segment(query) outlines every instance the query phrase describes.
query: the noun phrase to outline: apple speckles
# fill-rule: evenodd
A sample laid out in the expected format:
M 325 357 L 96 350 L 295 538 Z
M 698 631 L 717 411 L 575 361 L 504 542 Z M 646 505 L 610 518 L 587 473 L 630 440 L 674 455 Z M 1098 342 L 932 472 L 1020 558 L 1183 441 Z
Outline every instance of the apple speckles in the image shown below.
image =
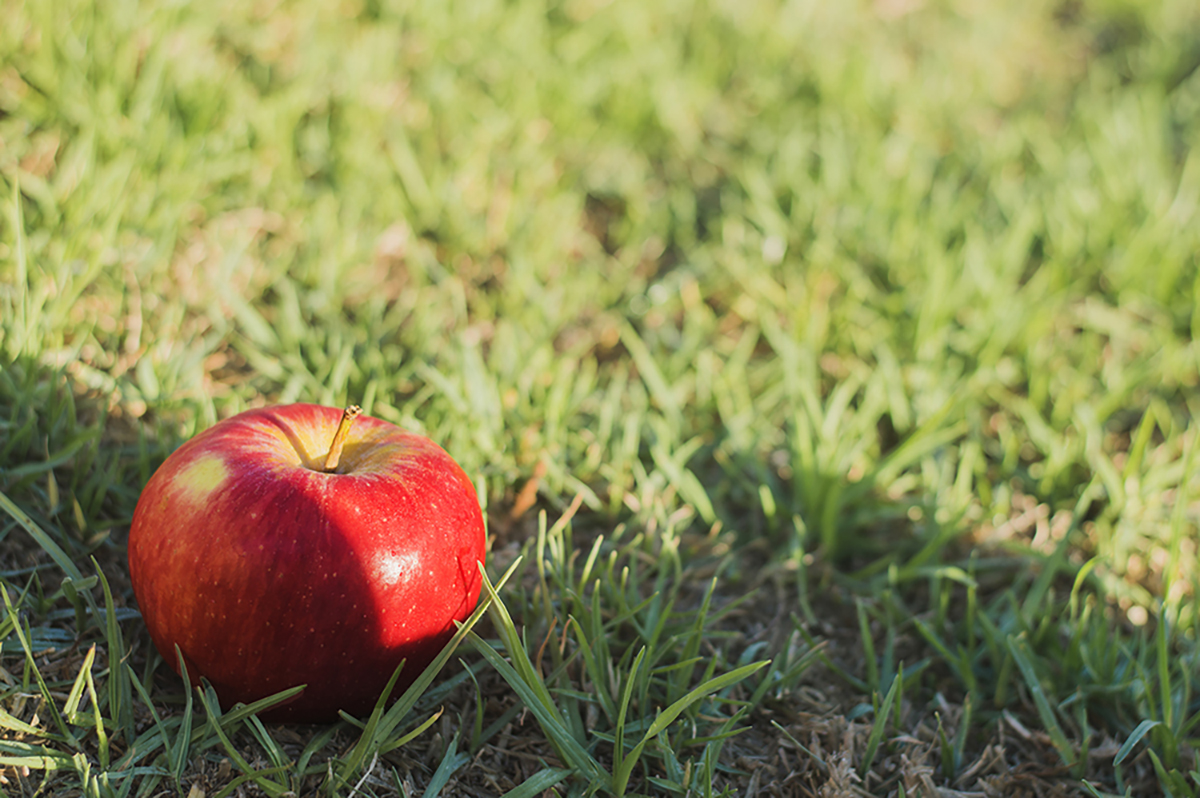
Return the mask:
M 372 565 L 375 578 L 384 585 L 391 586 L 407 580 L 419 565 L 419 555 L 415 552 L 381 552 L 375 559 Z
M 194 503 L 201 503 L 223 484 L 229 476 L 229 470 L 224 461 L 217 455 L 206 454 L 193 462 L 175 476 L 172 485 L 184 498 Z

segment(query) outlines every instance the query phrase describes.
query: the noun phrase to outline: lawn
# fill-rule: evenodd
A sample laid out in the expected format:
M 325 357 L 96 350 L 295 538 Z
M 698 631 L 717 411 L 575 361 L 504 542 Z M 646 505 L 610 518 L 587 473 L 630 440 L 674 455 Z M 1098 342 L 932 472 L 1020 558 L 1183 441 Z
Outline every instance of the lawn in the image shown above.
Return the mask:
M 1200 796 L 1200 343 L 1200 7 L 1190 0 L 885 0 L 823 3 L 806 0 L 255 0 L 251 2 L 0 0 L 0 782 L 0 796 L 680 796 Z M 491 604 L 436 677 L 388 709 L 326 727 L 261 723 L 253 706 L 222 712 L 211 691 L 188 692 L 149 642 L 130 587 L 124 547 L 135 503 L 155 467 L 188 437 L 245 408 L 298 401 L 348 405 L 434 438 L 474 479 L 489 522 Z

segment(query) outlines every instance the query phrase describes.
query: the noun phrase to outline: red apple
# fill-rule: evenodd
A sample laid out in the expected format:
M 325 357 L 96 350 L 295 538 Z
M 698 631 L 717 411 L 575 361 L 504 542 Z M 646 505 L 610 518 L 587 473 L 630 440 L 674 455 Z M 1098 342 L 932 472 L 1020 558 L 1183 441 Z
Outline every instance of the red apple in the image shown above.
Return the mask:
M 150 478 L 137 503 L 128 544 L 132 585 L 150 635 L 160 654 L 178 670 L 175 646 L 182 652 L 190 679 L 211 681 L 224 705 L 257 700 L 295 685 L 308 685 L 302 694 L 267 714 L 270 719 L 315 722 L 335 720 L 339 709 L 360 715 L 369 711 L 402 659 L 406 662 L 396 694 L 420 674 L 475 607 L 482 587 L 478 564 L 485 560 L 485 527 L 474 487 L 458 464 L 434 442 L 381 420 L 308 403 L 250 410 L 214 425 L 177 449 Z M 338 466 L 327 472 L 327 455 Z

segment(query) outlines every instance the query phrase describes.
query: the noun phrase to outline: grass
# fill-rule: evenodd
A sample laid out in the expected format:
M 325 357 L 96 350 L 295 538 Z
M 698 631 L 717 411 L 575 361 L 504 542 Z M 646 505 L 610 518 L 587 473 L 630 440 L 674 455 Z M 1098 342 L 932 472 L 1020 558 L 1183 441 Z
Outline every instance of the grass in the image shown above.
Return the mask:
M 203 4 L 11 0 L 0 28 L 0 460 L 0 792 L 6 795 L 796 795 L 1200 795 L 1197 401 L 1200 319 L 1200 17 L 1192 2 L 659 2 L 273 2 Z M 189 694 L 149 644 L 130 591 L 122 543 L 141 487 L 168 452 L 192 434 L 247 406 L 297 400 L 362 404 L 369 413 L 433 436 L 477 479 L 492 534 L 487 602 L 437 678 L 369 717 L 320 728 L 262 724 L 253 705 L 222 713 L 211 691 Z

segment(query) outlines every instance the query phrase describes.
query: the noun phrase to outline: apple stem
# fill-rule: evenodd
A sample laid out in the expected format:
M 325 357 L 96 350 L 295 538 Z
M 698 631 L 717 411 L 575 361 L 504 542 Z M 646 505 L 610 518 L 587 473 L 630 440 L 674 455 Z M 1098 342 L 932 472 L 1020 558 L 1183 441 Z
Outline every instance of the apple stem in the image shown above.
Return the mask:
M 343 448 L 354 420 L 361 414 L 362 410 L 359 405 L 349 405 L 344 411 L 327 455 L 323 470 L 327 473 L 335 472 L 339 463 Z

